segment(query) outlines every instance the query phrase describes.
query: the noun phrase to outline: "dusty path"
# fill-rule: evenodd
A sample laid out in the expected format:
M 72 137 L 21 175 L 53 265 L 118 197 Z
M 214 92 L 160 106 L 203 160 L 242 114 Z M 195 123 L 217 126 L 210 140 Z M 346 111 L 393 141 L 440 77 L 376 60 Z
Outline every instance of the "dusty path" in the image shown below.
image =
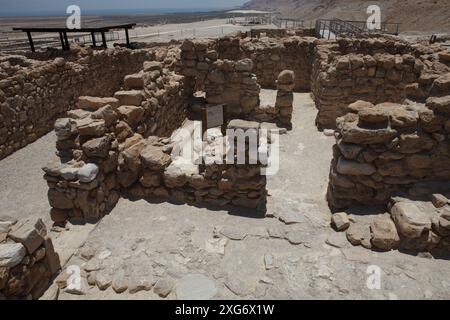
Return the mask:
M 325 136 L 314 128 L 316 109 L 308 94 L 296 94 L 293 119 L 294 127 L 292 131 L 280 137 L 280 170 L 277 175 L 268 177 L 269 193 L 266 218 L 252 215 L 246 211 L 232 212 L 165 203 L 160 204 L 122 199 L 112 213 L 96 225 L 70 226 L 68 231 L 51 233 L 65 265 L 77 265 L 81 269 L 98 270 L 83 274 L 91 281 L 96 278 L 107 283 L 114 279 L 116 285 L 121 282 L 136 290 L 139 283 L 144 290 L 131 294 L 129 290 L 117 295 L 110 286 L 104 292 L 93 286 L 85 289 L 82 296 L 60 291 L 59 299 L 160 299 L 152 286 L 159 280 L 156 291 L 170 291 L 167 299 L 205 297 L 217 298 L 316 299 L 393 299 L 397 298 L 416 299 L 430 298 L 439 299 L 450 299 L 450 261 L 416 257 L 397 252 L 377 253 L 358 247 L 353 247 L 346 241 L 344 233 L 336 233 L 328 226 L 330 214 L 324 198 L 328 179 L 328 172 L 334 138 Z M 47 188 L 40 169 L 53 154 L 55 137 L 51 133 L 0 162 L 0 212 L 22 218 L 29 216 L 42 217 L 49 225 Z M 381 290 L 369 290 L 366 284 L 368 277 L 367 270 L 372 264 L 381 267 Z M 262 94 L 263 102 L 274 101 L 275 91 L 265 89 Z M 55 285 L 46 294 L 46 298 L 53 297 Z M 279 218 L 299 223 L 286 225 Z M 95 256 L 88 261 L 81 256 Z

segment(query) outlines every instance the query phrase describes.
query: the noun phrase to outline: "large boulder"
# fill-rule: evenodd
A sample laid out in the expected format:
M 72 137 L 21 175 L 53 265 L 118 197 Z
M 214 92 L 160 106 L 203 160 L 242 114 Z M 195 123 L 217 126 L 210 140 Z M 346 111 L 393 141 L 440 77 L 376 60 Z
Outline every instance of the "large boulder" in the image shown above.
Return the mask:
M 15 230 L 14 230 L 8 235 L 11 239 L 24 245 L 27 250 L 29 254 L 33 253 L 36 249 L 40 247 L 44 240 L 47 234 L 47 231 L 45 225 L 41 219 L 39 219 L 35 222 L 30 221 L 32 220 L 28 220 Z
M 408 202 L 397 202 L 392 206 L 391 211 L 391 215 L 400 234 L 401 235 L 407 238 L 418 238 L 431 229 L 431 219 L 426 213 L 421 211 L 414 203 Z
M 389 216 L 376 216 L 372 222 L 370 227 L 371 233 L 371 240 L 372 246 L 378 249 L 388 251 L 398 247 L 400 240 L 395 224 Z

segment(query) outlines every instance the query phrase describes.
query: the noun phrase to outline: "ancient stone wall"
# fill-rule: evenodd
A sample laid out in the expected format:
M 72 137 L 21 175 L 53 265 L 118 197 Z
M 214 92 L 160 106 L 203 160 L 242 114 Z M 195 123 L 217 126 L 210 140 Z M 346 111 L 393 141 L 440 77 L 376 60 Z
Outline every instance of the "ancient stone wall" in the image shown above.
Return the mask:
M 0 58 L 0 159 L 32 142 L 52 130 L 55 120 L 74 107 L 79 95 L 110 96 L 119 88 L 125 75 L 140 70 L 143 62 L 151 57 L 148 50 L 111 49 L 99 51 L 93 51 L 89 49 L 84 49 L 71 56 L 64 58 L 60 57 L 53 60 L 38 61 L 28 59 L 22 56 L 8 56 Z
M 181 47 L 182 51 L 180 65 L 183 75 L 194 78 L 193 85 L 197 90 L 203 90 L 208 70 L 208 61 L 226 60 L 237 61 L 245 59 L 249 59 L 253 61 L 252 69 L 247 71 L 255 74 L 259 85 L 264 88 L 276 89 L 276 80 L 281 71 L 288 69 L 294 71 L 296 75 L 294 91 L 306 91 L 310 90 L 311 75 L 314 53 L 315 43 L 318 39 L 306 37 L 291 37 L 278 39 L 265 37 L 260 39 L 254 38 L 225 37 L 215 40 L 186 40 Z
M 61 268 L 58 254 L 54 251 L 52 240 L 48 237 L 46 228 L 41 219 L 36 220 L 28 220 L 18 221 L 12 217 L 0 216 L 0 300 L 7 299 L 38 299 L 43 294 L 50 284 L 53 277 Z
M 343 208 L 355 203 L 364 204 L 386 204 L 392 195 L 400 193 L 406 193 L 412 196 L 417 196 L 424 190 L 433 193 L 449 187 L 450 175 L 450 122 L 449 118 L 450 110 L 450 96 L 432 97 L 428 99 L 426 105 L 418 104 L 402 105 L 390 103 L 383 103 L 375 106 L 368 102 L 359 101 L 348 106 L 351 113 L 337 119 L 337 143 L 334 148 L 328 193 L 328 200 L 331 207 L 336 208 Z
M 442 54 L 443 48 L 438 46 L 427 48 L 419 45 L 415 46 L 396 40 L 383 38 L 367 39 L 349 39 L 343 38 L 334 43 L 324 42 L 316 47 L 314 62 L 311 81 L 313 95 L 316 105 L 319 110 L 316 122 L 320 128 L 335 128 L 335 119 L 347 113 L 346 106 L 358 100 L 363 100 L 375 103 L 389 102 L 402 103 L 407 98 L 417 101 L 424 101 L 430 94 L 434 80 L 444 73 L 449 72 L 447 56 Z
M 101 98 L 85 96 L 80 97 L 76 109 L 68 112 L 68 117 L 56 120 L 55 129 L 57 137 L 57 158 L 44 168 L 45 175 L 49 188 L 48 196 L 51 207 L 51 217 L 56 224 L 63 224 L 68 219 L 78 219 L 82 221 L 96 221 L 114 208 L 119 198 L 120 191 L 134 196 L 168 198 L 180 201 L 221 205 L 229 204 L 254 208 L 265 201 L 265 177 L 260 175 L 261 165 L 247 166 L 239 166 L 231 164 L 217 165 L 213 163 L 204 164 L 185 161 L 172 151 L 183 147 L 186 141 L 180 140 L 174 131 L 181 126 L 186 118 L 187 103 L 189 99 L 184 88 L 185 78 L 164 68 L 162 62 L 144 62 L 144 69 L 136 74 L 127 75 L 124 80 L 124 90 L 118 91 L 111 98 Z M 210 140 L 217 145 L 224 137 Z M 250 123 L 257 127 L 252 129 L 259 129 L 258 123 Z
M 266 193 L 265 189 L 266 179 L 261 173 L 261 164 L 257 161 L 253 164 L 240 164 L 236 162 L 229 164 L 226 161 L 227 152 L 226 147 L 228 136 L 223 137 L 219 129 L 209 129 L 203 143 L 200 134 L 196 139 L 194 131 L 201 132 L 201 122 L 191 122 L 186 124 L 169 139 L 161 139 L 157 137 L 150 137 L 144 143 L 135 144 L 134 149 L 140 150 L 139 157 L 135 157 L 133 167 L 137 168 L 139 180 L 126 191 L 133 196 L 140 198 L 149 198 L 153 197 L 172 200 L 178 202 L 206 206 L 222 207 L 228 205 L 250 208 L 255 208 L 265 205 Z M 254 130 L 256 139 L 260 124 L 239 120 L 230 121 L 229 128 L 247 130 Z M 233 159 L 237 156 L 237 141 L 232 151 Z M 188 148 L 192 153 L 185 154 Z M 246 141 L 247 151 L 249 141 Z

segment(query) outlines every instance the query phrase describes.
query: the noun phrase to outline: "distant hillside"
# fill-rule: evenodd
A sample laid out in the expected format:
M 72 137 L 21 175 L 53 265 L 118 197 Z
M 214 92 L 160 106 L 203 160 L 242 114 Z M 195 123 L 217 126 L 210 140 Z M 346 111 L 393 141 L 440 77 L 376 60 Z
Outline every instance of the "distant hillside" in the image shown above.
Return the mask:
M 366 11 L 369 4 L 376 4 L 380 6 L 382 11 L 382 20 L 389 22 L 402 22 L 401 31 L 450 32 L 450 0 L 390 0 L 376 1 L 354 0 L 253 0 L 243 5 L 247 9 L 274 10 L 281 12 L 284 18 L 295 18 L 304 20 L 309 22 L 318 18 L 338 18 L 350 20 L 366 20 L 367 16 Z

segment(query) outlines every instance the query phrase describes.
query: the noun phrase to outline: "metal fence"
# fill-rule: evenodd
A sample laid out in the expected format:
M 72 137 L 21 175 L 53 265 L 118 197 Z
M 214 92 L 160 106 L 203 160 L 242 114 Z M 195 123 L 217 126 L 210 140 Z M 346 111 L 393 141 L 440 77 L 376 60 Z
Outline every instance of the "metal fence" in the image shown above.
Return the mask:
M 362 34 L 379 33 L 395 35 L 399 35 L 399 29 L 400 23 L 393 23 L 383 22 L 379 29 L 371 30 L 368 27 L 366 21 L 355 21 L 336 19 L 327 20 L 325 19 L 321 19 L 316 21 L 315 28 L 315 32 L 317 36 L 324 38 L 332 39 L 341 34 Z

